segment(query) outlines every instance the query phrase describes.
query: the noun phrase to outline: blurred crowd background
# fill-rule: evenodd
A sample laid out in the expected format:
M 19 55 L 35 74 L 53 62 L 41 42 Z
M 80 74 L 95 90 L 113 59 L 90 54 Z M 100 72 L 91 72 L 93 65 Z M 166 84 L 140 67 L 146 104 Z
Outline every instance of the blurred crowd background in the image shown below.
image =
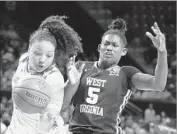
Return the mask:
M 156 20 L 161 30 L 166 36 L 166 41 L 168 53 L 168 64 L 169 68 L 168 73 L 168 79 L 166 89 L 162 92 L 154 92 L 142 91 L 135 89 L 129 103 L 123 113 L 121 126 L 124 130 L 124 134 L 175 134 L 176 118 L 176 2 L 158 1 L 154 2 L 128 1 L 99 1 L 61 2 L 27 2 L 23 1 L 19 2 L 11 1 L 0 2 L 0 40 L 1 62 L 1 94 L 0 92 L 1 100 L 1 110 L 0 114 L 1 122 L 1 134 L 7 128 L 10 122 L 13 109 L 11 97 L 11 80 L 17 66 L 20 55 L 27 51 L 28 47 L 28 38 L 31 32 L 37 28 L 41 21 L 45 19 L 47 16 L 56 14 L 69 16 L 67 23 L 71 25 L 79 34 L 83 40 L 84 53 L 78 56 L 77 60 L 85 60 L 94 61 L 98 59 L 97 45 L 100 43 L 101 37 L 111 20 L 117 17 L 122 17 L 128 22 L 128 31 L 126 34 L 128 41 L 128 48 L 129 50 L 128 55 L 121 60 L 120 65 L 132 65 L 137 67 L 143 72 L 153 74 L 157 58 L 157 53 L 150 40 L 145 36 L 145 32 L 148 31 L 152 32 L 150 27 Z M 58 56 L 56 60 L 61 72 L 65 75 L 65 68 L 63 64 L 62 57 Z M 156 125 L 160 125 L 157 129 Z

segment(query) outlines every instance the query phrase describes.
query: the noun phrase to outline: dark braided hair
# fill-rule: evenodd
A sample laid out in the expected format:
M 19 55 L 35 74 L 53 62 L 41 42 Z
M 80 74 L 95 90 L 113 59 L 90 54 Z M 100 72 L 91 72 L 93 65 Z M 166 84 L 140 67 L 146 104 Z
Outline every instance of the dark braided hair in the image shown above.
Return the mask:
M 64 16 L 53 15 L 48 17 L 40 24 L 39 29 L 48 29 L 53 36 L 55 37 L 57 44 L 57 49 L 62 56 L 66 55 L 70 57 L 71 56 L 76 55 L 83 52 L 82 46 L 81 39 L 77 33 L 71 27 L 65 23 L 64 19 L 68 18 L 65 16 Z
M 108 25 L 108 30 L 103 34 L 102 38 L 103 40 L 103 37 L 107 35 L 108 34 L 114 34 L 119 36 L 122 40 L 126 47 L 127 43 L 127 40 L 125 34 L 125 33 L 127 30 L 127 25 L 125 21 L 126 20 L 121 19 L 123 18 L 118 18 L 114 20 L 111 22 L 112 23 Z

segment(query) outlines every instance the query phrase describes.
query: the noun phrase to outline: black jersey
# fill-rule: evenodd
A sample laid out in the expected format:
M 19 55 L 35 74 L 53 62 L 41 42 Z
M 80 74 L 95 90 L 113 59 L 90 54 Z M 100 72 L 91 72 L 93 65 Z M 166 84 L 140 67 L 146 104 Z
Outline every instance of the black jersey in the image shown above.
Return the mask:
M 131 78 L 135 73 L 139 72 L 139 70 L 133 67 L 129 66 L 122 66 L 124 67 L 115 66 L 106 70 L 101 70 L 97 68 L 97 62 L 86 62 L 85 65 L 83 75 L 82 73 L 80 84 L 76 93 L 74 97 L 73 102 L 75 109 L 73 113 L 73 116 L 70 122 L 70 131 L 75 130 L 78 128 L 83 128 L 92 130 L 98 132 L 108 134 L 115 134 L 121 132 L 121 128 L 118 126 L 120 122 L 120 118 L 119 117 L 121 113 L 128 101 L 132 93 L 131 89 L 132 85 Z

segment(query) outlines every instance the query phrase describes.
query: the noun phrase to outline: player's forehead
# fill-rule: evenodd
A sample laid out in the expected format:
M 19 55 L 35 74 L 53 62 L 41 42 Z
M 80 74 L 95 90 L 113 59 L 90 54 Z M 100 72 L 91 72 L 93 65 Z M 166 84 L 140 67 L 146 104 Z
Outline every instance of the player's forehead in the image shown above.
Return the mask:
M 117 35 L 113 34 L 108 34 L 104 36 L 102 41 L 104 42 L 108 42 L 116 44 L 118 44 L 122 43 L 122 39 Z
M 54 44 L 53 44 L 49 41 L 43 40 L 41 41 L 36 41 L 31 45 L 33 46 L 31 46 L 33 51 L 37 51 L 48 52 L 54 52 L 55 49 Z

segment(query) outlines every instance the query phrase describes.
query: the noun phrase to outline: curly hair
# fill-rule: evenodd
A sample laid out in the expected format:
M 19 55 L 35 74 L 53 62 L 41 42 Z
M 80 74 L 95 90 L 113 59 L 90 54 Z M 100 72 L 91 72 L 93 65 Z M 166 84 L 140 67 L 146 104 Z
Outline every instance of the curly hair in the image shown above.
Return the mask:
M 67 24 L 65 23 L 64 19 L 69 18 L 65 16 L 63 16 L 53 15 L 48 17 L 43 21 L 42 21 L 39 27 L 39 29 L 48 29 L 53 36 L 55 37 L 57 44 L 57 50 L 59 50 L 60 54 L 70 56 L 76 55 L 83 52 L 81 40 L 80 36 L 75 32 L 73 28 L 72 28 Z
M 51 42 L 55 47 L 56 49 L 57 43 L 55 37 L 50 33 L 48 29 L 39 29 L 35 31 L 30 35 L 29 42 L 30 43 L 29 46 L 30 46 L 34 43 L 32 42 L 39 41 L 46 40 Z
M 116 19 L 111 22 L 112 23 L 108 25 L 108 30 L 103 34 L 102 38 L 103 40 L 103 37 L 107 35 L 108 34 L 113 34 L 117 35 L 122 39 L 124 44 L 125 44 L 126 47 L 127 43 L 127 40 L 125 34 L 125 33 L 127 30 L 127 25 L 125 21 L 125 20 L 122 19 L 122 18 L 118 18 Z

